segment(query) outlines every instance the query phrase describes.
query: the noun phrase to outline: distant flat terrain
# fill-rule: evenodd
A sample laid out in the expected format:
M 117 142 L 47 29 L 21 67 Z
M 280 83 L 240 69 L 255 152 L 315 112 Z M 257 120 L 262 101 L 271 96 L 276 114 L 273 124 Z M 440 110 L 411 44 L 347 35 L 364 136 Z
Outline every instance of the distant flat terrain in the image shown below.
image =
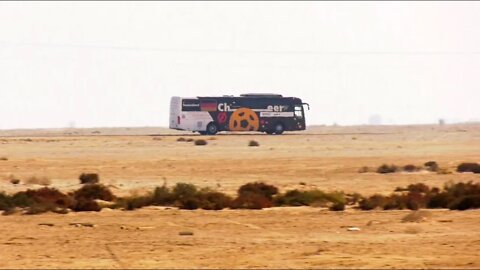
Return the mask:
M 50 178 L 52 186 L 67 191 L 80 187 L 78 177 L 83 172 L 98 172 L 102 183 L 108 185 L 118 196 L 145 192 L 165 183 L 171 187 L 178 182 L 186 182 L 232 194 L 244 183 L 260 181 L 275 185 L 282 190 L 315 188 L 360 193 L 366 195 L 377 193 L 389 194 L 397 187 L 419 182 L 440 187 L 449 181 L 480 181 L 480 174 L 456 174 L 455 169 L 460 162 L 480 162 L 480 124 L 461 125 L 379 126 L 355 126 L 349 127 L 321 126 L 311 127 L 306 131 L 277 136 L 258 134 L 221 134 L 217 136 L 206 136 L 154 127 L 27 130 L 0 130 L 0 190 L 11 193 L 41 186 L 24 183 L 31 176 Z M 149 209 L 126 212 L 117 210 L 94 213 L 45 214 L 36 216 L 0 216 L 3 233 L 0 237 L 0 268 L 90 268 L 96 266 L 104 268 L 246 268 L 250 267 L 291 268 L 440 268 L 480 268 L 477 251 L 480 247 L 480 233 L 478 229 L 479 211 L 432 211 L 432 216 L 423 223 L 402 223 L 401 219 L 409 211 L 359 211 L 350 209 L 344 213 L 329 212 L 315 207 L 255 210 L 196 211 Z M 402 166 L 407 164 L 422 165 L 428 161 L 435 161 L 450 174 L 439 174 L 425 171 L 384 175 L 373 172 L 358 173 L 362 166 L 376 168 L 384 163 Z M 178 142 L 179 137 L 208 140 L 207 146 L 196 146 L 191 142 Z M 68 222 L 88 221 L 99 225 L 93 228 L 71 227 Z M 194 231 L 194 236 L 179 236 L 178 231 Z M 349 226 L 358 226 L 362 231 L 350 232 L 345 229 Z M 258 141 L 260 147 L 248 147 L 249 140 Z M 21 184 L 10 184 L 10 178 L 21 179 Z M 37 225 L 44 222 L 54 223 L 54 227 Z

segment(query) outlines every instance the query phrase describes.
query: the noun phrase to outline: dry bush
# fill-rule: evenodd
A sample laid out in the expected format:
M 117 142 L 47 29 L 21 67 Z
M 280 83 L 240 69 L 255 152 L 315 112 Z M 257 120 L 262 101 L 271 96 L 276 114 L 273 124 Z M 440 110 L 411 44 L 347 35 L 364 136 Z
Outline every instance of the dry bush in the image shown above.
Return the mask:
M 434 172 L 438 171 L 439 167 L 440 166 L 436 163 L 438 162 L 433 161 L 429 161 L 424 164 L 424 165 L 428 171 L 430 171 Z
M 333 205 L 329 207 L 329 210 L 334 211 L 344 211 L 345 209 L 345 204 L 343 203 L 334 203 Z
M 461 163 L 461 164 L 457 166 L 457 172 L 467 172 L 480 173 L 480 164 L 476 163 Z
M 177 142 L 184 142 L 187 140 L 185 138 L 181 137 L 177 139 Z
M 33 184 L 47 186 L 51 184 L 51 180 L 49 178 L 45 177 L 42 177 L 32 176 L 28 178 L 27 177 L 26 184 Z
M 478 195 L 469 195 L 463 196 L 457 199 L 450 204 L 449 207 L 450 210 L 464 210 L 471 209 L 480 208 L 480 194 L 476 194 Z
M 72 208 L 73 211 L 79 211 L 77 212 L 84 211 L 101 211 L 101 208 L 99 204 L 94 200 L 82 198 L 78 198 L 80 199 L 77 199 L 75 204 Z
M 376 194 L 367 198 L 363 198 L 359 203 L 359 208 L 363 210 L 371 210 L 379 208 L 382 209 L 384 208 L 388 201 L 388 198 L 385 196 L 377 194 Z
M 101 184 L 87 184 L 85 185 L 79 189 L 73 192 L 73 196 L 77 201 L 80 200 L 95 200 L 97 199 L 107 201 L 112 201 L 116 198 L 115 197 L 108 187 L 105 186 Z
M 272 199 L 272 196 L 278 193 L 278 188 L 272 185 L 266 184 L 262 182 L 255 182 L 251 183 L 248 183 L 241 186 L 238 190 L 238 194 L 239 196 L 252 193 L 253 194 L 258 194 L 265 197 L 270 200 Z
M 67 208 L 74 204 L 74 199 L 69 196 L 65 194 L 54 188 L 45 187 L 40 189 L 34 190 L 28 190 L 24 192 L 20 192 L 15 195 L 20 196 L 24 193 L 26 197 L 30 198 L 37 204 L 46 205 L 50 205 Z
M 272 207 L 273 205 L 272 201 L 266 197 L 260 194 L 250 193 L 245 193 L 240 195 L 235 199 L 233 200 L 231 204 L 231 208 L 236 209 L 260 209 Z
M 153 204 L 152 196 L 146 195 L 144 196 L 132 196 L 118 199 L 114 206 L 114 208 L 123 208 L 126 210 L 132 210 L 143 207 L 148 206 Z
M 206 140 L 202 139 L 198 139 L 194 141 L 194 144 L 197 146 L 204 146 L 208 144 L 208 142 Z
M 251 142 L 250 140 L 248 146 L 251 147 L 257 147 L 261 145 L 256 141 L 255 140 L 251 140 Z
M 0 156 L 0 161 L 8 161 L 8 158 L 4 156 L 2 156 L 1 158 Z
M 161 186 L 163 187 L 156 187 L 152 195 L 152 204 L 157 205 L 169 205 L 173 203 L 175 199 L 174 195 L 171 192 L 166 186 Z
M 230 207 L 232 200 L 230 197 L 222 193 L 213 191 L 209 192 L 201 193 L 200 198 L 201 203 L 200 208 L 204 209 L 205 210 L 219 210 Z
M 313 190 L 306 191 L 292 190 L 288 191 L 284 194 L 281 194 L 275 197 L 275 204 L 281 206 L 281 205 L 298 206 L 307 206 L 305 205 L 314 206 L 326 206 L 329 204 L 337 205 L 346 204 L 347 200 L 342 192 L 335 192 L 327 193 L 320 190 L 315 189 Z
M 11 178 L 10 183 L 11 183 L 15 185 L 19 184 L 20 182 L 20 180 L 18 179 L 14 179 L 16 178 L 12 179 Z
M 391 165 L 384 164 L 377 168 L 377 173 L 384 174 L 390 173 L 394 173 L 399 170 L 397 166 L 392 164 L 393 165 Z
M 185 140 L 187 141 L 185 142 L 192 142 L 195 140 L 191 138 L 189 138 Z
M 417 183 L 415 184 L 411 184 L 407 186 L 406 190 L 411 192 L 428 193 L 430 192 L 430 187 L 425 184 L 421 183 Z
M 415 172 L 420 170 L 420 168 L 412 164 L 407 164 L 409 165 L 406 165 L 403 167 L 403 171 L 408 172 Z
M 99 182 L 99 178 L 98 174 L 94 173 L 82 173 L 79 177 L 79 179 L 81 184 L 94 184 Z
M 345 195 L 346 203 L 348 205 L 356 205 L 359 201 L 363 199 L 363 196 L 361 194 L 357 193 L 350 193 Z
M 182 199 L 194 197 L 197 193 L 197 188 L 195 185 L 187 183 L 178 183 L 174 186 L 173 191 L 173 195 L 175 199 Z

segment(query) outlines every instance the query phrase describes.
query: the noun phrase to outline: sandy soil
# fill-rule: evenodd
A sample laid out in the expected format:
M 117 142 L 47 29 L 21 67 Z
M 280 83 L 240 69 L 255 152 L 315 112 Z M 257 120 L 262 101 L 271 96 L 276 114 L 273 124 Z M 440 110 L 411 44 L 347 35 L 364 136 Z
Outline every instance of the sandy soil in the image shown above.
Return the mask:
M 479 211 L 429 211 L 430 215 L 423 223 L 401 223 L 408 211 L 378 211 L 364 212 L 352 210 L 340 213 L 305 207 L 301 208 L 279 208 L 256 211 L 182 211 L 174 209 L 152 208 L 130 212 L 118 211 L 104 211 L 97 213 L 46 214 L 35 216 L 0 216 L 2 231 L 0 238 L 0 268 L 212 268 L 419 268 L 480 268 L 478 253 L 480 246 Z M 178 137 L 200 138 L 192 135 L 152 128 L 132 129 L 35 130 L 0 131 L 0 156 L 8 160 L 0 160 L 0 190 L 12 192 L 40 186 L 24 183 L 32 176 L 50 178 L 53 186 L 65 191 L 79 187 L 78 177 L 81 172 L 98 172 L 102 183 L 109 185 L 116 194 L 121 195 L 144 192 L 164 183 L 187 182 L 233 194 L 240 185 L 253 181 L 262 181 L 276 185 L 283 190 L 294 188 L 306 189 L 315 187 L 327 190 L 340 190 L 364 194 L 389 193 L 397 187 L 419 182 L 441 187 L 447 181 L 480 181 L 480 175 L 454 173 L 458 163 L 466 161 L 480 162 L 480 125 L 467 125 L 380 127 L 314 127 L 305 132 L 281 136 L 271 136 L 254 134 L 207 136 L 208 146 L 195 146 L 190 142 L 177 142 Z M 374 173 L 357 173 L 361 166 L 377 167 L 383 163 L 420 165 L 429 160 L 436 160 L 441 167 L 453 172 L 449 175 L 423 172 L 382 175 Z M 92 222 L 96 227 L 70 226 L 71 222 Z M 247 147 L 249 140 L 257 140 L 261 147 Z M 13 177 L 23 181 L 15 186 L 8 180 Z M 193 236 L 180 236 L 181 231 L 194 232 Z M 347 231 L 348 226 L 360 227 L 360 231 Z

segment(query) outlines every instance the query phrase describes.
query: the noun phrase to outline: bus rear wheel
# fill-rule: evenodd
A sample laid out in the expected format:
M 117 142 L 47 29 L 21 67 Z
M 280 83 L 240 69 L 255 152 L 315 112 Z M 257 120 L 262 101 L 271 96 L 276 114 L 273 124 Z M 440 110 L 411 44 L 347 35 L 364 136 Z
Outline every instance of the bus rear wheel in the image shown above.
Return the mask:
M 207 126 L 206 134 L 211 135 L 216 135 L 218 132 L 218 128 L 216 124 L 212 122 L 213 123 L 209 123 Z
M 284 130 L 284 127 L 282 123 L 277 123 L 274 128 L 274 132 L 276 135 L 280 135 L 283 134 Z

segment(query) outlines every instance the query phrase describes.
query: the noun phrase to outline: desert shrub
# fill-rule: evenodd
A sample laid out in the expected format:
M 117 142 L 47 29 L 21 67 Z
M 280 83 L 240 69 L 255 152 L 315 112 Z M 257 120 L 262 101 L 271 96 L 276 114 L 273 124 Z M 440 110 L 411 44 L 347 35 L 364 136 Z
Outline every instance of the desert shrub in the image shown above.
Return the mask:
M 438 162 L 433 161 L 429 161 L 424 164 L 424 165 L 428 171 L 436 172 L 439 168 L 438 164 L 436 163 Z
M 359 208 L 363 210 L 371 210 L 379 208 L 384 208 L 388 201 L 388 198 L 382 195 L 376 194 L 367 198 L 363 198 L 359 203 Z
M 94 184 L 99 182 L 99 178 L 98 174 L 94 173 L 82 173 L 79 177 L 79 179 L 81 184 Z
M 152 204 L 157 205 L 169 205 L 173 203 L 175 199 L 174 195 L 171 192 L 166 186 L 161 186 L 163 187 L 156 187 L 152 195 Z
M 430 192 L 430 188 L 425 184 L 421 183 L 417 183 L 415 184 L 411 184 L 405 189 L 408 191 L 413 192 L 424 193 L 428 193 Z
M 453 196 L 445 192 L 439 192 L 441 193 L 436 193 L 430 194 L 428 200 L 427 204 L 427 208 L 448 208 L 448 206 L 456 199 Z
M 0 210 L 6 210 L 10 209 L 14 206 L 12 202 L 11 197 L 3 192 L 0 192 Z
M 18 179 L 11 179 L 10 182 L 11 183 L 15 185 L 19 184 L 20 182 L 20 180 Z
M 185 138 L 181 137 L 177 139 L 177 142 L 184 142 L 187 140 Z
M 114 208 L 119 208 L 119 206 L 127 210 L 132 210 L 143 207 L 148 206 L 153 204 L 153 201 L 152 196 L 146 195 L 144 196 L 132 196 L 124 198 L 118 199 Z
M 27 184 L 33 184 L 47 186 L 51 184 L 51 180 L 46 177 L 42 177 L 32 176 L 33 177 L 29 177 L 26 181 Z
M 185 142 L 192 142 L 195 140 L 191 138 L 189 138 L 185 140 L 187 141 Z
M 261 194 L 253 193 L 243 193 L 233 200 L 231 204 L 231 208 L 236 209 L 260 209 L 272 207 L 273 205 L 272 201 L 268 198 Z
M 73 197 L 77 200 L 95 200 L 97 199 L 107 201 L 112 201 L 116 198 L 115 197 L 108 187 L 105 186 L 101 184 L 87 184 L 77 190 L 73 193 Z
M 334 211 L 344 211 L 345 209 L 345 204 L 343 203 L 334 203 L 333 205 L 329 207 L 329 210 Z
M 256 141 L 255 140 L 251 140 L 251 142 L 250 140 L 248 146 L 251 147 L 257 147 L 261 145 Z
M 471 182 L 464 183 L 462 182 L 453 184 L 451 183 L 447 183 L 444 188 L 444 191 L 454 196 L 455 197 L 459 197 L 471 195 L 480 195 L 480 183 L 474 183 L 470 181 Z
M 346 202 L 346 204 L 350 205 L 354 205 L 358 203 L 361 199 L 363 199 L 362 195 L 358 193 L 350 193 L 352 194 L 348 194 L 345 196 Z
M 406 196 L 406 207 L 411 210 L 417 210 L 421 208 L 425 208 L 427 204 L 427 198 L 424 194 L 417 192 L 409 192 Z
M 101 211 L 101 208 L 99 204 L 94 200 L 81 197 L 82 198 L 77 199 L 75 204 L 72 208 L 72 210 L 77 211 Z
M 395 165 L 390 165 L 384 164 L 379 167 L 378 166 L 377 173 L 383 174 L 392 173 L 398 171 L 398 167 Z
M 65 194 L 54 188 L 45 187 L 40 189 L 34 190 L 28 190 L 24 192 L 19 192 L 12 197 L 14 201 L 16 206 L 27 206 L 31 204 L 30 198 L 35 204 L 52 205 L 62 207 L 70 207 L 73 203 L 73 199 L 69 196 Z
M 278 192 L 278 188 L 272 185 L 266 184 L 262 182 L 254 182 L 252 183 L 248 183 L 241 186 L 238 191 L 238 195 L 240 196 L 242 195 L 251 193 L 252 194 L 258 194 L 263 196 L 271 200 L 273 195 L 277 194 Z
M 209 192 L 201 193 L 200 200 L 201 200 L 201 204 L 200 208 L 207 210 L 219 210 L 230 207 L 232 200 L 230 197 L 222 193 L 213 191 Z
M 404 171 L 409 172 L 414 172 L 419 170 L 420 169 L 416 166 L 412 164 L 407 164 L 409 165 L 405 165 L 403 168 Z
M 38 214 L 49 212 L 60 212 L 55 205 L 51 204 L 42 204 L 37 203 L 33 204 L 26 209 L 25 214 L 29 215 L 33 215 Z
M 174 198 L 178 200 L 179 199 L 191 198 L 195 196 L 197 192 L 197 188 L 195 185 L 186 183 L 178 183 L 174 186 L 173 190 L 173 194 Z
M 480 164 L 476 163 L 462 163 L 457 166 L 457 172 L 467 172 L 480 173 Z
M 451 210 L 464 210 L 476 208 L 480 208 L 480 194 L 477 194 L 473 195 L 469 195 L 458 198 L 451 203 L 448 207 Z
M 325 206 L 329 203 L 338 204 L 345 204 L 347 201 L 343 193 L 337 192 L 326 193 L 320 190 L 313 190 L 306 191 L 292 190 L 285 192 L 287 193 L 276 196 L 274 201 L 276 205 L 302 206 L 309 205 L 314 205 Z
M 202 139 L 198 139 L 194 141 L 194 144 L 197 146 L 203 146 L 208 144 L 208 142 L 206 140 Z
M 1 158 L 0 156 L 0 161 L 8 161 L 8 158 L 3 156 Z
M 400 195 L 394 194 L 388 197 L 387 197 L 383 207 L 384 210 L 390 210 L 399 209 L 399 210 L 408 208 L 407 207 L 407 196 L 404 194 Z

